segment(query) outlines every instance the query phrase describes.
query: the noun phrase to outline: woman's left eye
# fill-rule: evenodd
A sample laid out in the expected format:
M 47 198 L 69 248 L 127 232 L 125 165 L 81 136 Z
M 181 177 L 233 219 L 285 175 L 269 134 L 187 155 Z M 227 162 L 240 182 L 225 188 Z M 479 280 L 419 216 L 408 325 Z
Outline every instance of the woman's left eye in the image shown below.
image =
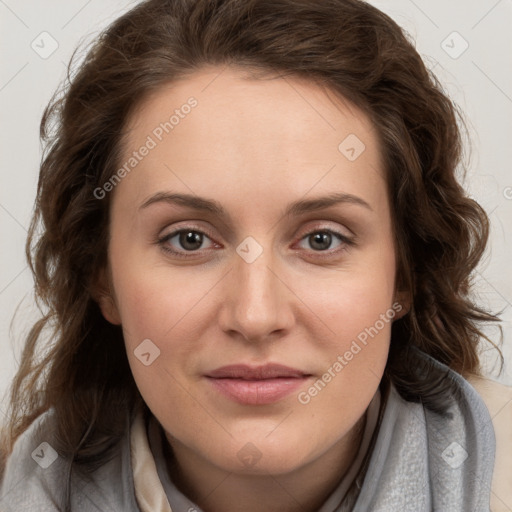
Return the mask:
M 322 229 L 311 232 L 302 238 L 300 242 L 306 242 L 315 252 L 326 251 L 334 248 L 332 246 L 333 242 L 338 242 L 334 249 L 336 249 L 342 246 L 350 245 L 354 242 L 350 238 L 340 233 L 326 229 Z

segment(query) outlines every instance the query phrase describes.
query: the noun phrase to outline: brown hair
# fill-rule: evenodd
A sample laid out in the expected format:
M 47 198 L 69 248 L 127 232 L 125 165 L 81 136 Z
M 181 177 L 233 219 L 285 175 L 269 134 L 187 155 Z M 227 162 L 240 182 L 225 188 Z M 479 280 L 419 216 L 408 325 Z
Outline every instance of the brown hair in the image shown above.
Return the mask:
M 488 217 L 479 205 L 465 195 L 455 173 L 462 153 L 457 111 L 399 26 L 381 11 L 359 0 L 147 0 L 114 22 L 98 39 L 73 77 L 46 109 L 41 125 L 41 137 L 46 143 L 38 184 L 36 205 L 27 243 L 27 254 L 35 280 L 36 297 L 45 315 L 30 330 L 12 390 L 7 454 L 14 441 L 40 413 L 53 408 L 61 450 L 78 461 L 100 462 L 125 429 L 126 413 L 141 401 L 128 365 L 121 329 L 106 322 L 92 296 L 99 270 L 106 267 L 109 230 L 109 195 L 99 201 L 93 191 L 104 184 L 118 169 L 122 136 L 129 116 L 145 97 L 163 85 L 206 65 L 236 65 L 251 70 L 307 78 L 349 99 L 370 116 L 382 142 L 396 237 L 398 287 L 411 292 L 414 301 L 408 314 L 393 324 L 391 348 L 386 374 L 406 397 L 420 396 L 425 383 L 412 371 L 405 356 L 408 347 L 415 346 L 462 374 L 479 372 L 477 346 L 482 335 L 478 322 L 497 319 L 472 303 L 469 296 L 471 275 L 482 255 L 488 238 Z M 50 341 L 42 352 L 44 328 L 50 328 Z

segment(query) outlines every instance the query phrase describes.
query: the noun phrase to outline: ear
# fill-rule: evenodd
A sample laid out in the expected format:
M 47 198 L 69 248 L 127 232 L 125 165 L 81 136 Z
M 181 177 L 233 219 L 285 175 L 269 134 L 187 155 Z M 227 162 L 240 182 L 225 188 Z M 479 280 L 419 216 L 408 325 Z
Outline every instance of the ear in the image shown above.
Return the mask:
M 397 320 L 405 316 L 410 310 L 412 301 L 410 292 L 406 291 L 396 291 L 393 306 L 393 308 L 396 313 L 394 319 Z
M 121 325 L 121 318 L 114 297 L 110 276 L 107 270 L 104 267 L 99 273 L 92 294 L 93 298 L 98 304 L 105 319 L 112 324 L 117 325 Z

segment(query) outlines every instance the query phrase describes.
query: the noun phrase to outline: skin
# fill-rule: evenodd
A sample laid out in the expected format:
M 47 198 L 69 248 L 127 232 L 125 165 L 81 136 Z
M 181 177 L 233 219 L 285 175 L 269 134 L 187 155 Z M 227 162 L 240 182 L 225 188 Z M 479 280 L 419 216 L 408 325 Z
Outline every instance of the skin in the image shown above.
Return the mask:
M 124 148 L 126 159 L 145 142 L 154 129 L 192 96 L 199 102 L 112 191 L 108 273 L 103 277 L 100 305 L 107 320 L 122 326 L 132 372 L 143 398 L 165 430 L 176 459 L 168 467 L 178 486 L 207 512 L 234 511 L 272 511 L 316 510 L 334 489 L 356 455 L 367 408 L 381 381 L 389 348 L 391 321 L 308 403 L 299 403 L 298 392 L 306 392 L 350 347 L 353 340 L 397 302 L 407 300 L 395 291 L 395 249 L 389 202 L 378 140 L 370 120 L 357 108 L 314 83 L 294 78 L 251 79 L 242 69 L 207 67 L 163 88 L 144 100 L 128 122 Z M 299 390 L 271 405 L 241 405 L 218 393 L 203 375 L 227 364 L 261 365 L 269 362 L 280 363 L 312 374 Z M 226 212 L 225 217 L 163 200 L 142 207 L 159 192 L 190 194 L 218 202 Z M 350 194 L 366 202 L 367 206 L 348 200 L 316 211 L 283 215 L 292 202 L 326 196 L 335 192 Z M 206 233 L 198 250 L 187 251 L 176 236 L 161 243 L 156 241 L 180 228 Z M 365 143 L 365 151 L 352 162 L 337 147 L 351 133 Z M 253 237 L 264 251 L 250 264 L 235 251 L 247 236 Z M 147 367 L 133 353 L 145 338 L 159 348 L 161 354 Z M 329 229 L 352 241 L 348 244 L 333 235 L 321 251 L 309 235 Z M 250 442 L 260 456 L 255 464 L 244 464 L 238 454 Z M 188 256 L 183 258 L 164 251 L 165 246 Z

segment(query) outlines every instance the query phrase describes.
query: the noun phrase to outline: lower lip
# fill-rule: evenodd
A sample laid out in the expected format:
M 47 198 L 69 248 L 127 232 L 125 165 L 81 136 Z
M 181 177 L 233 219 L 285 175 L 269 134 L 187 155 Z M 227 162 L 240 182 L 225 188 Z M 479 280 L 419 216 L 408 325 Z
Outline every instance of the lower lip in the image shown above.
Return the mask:
M 308 377 L 294 378 L 278 378 L 259 380 L 248 380 L 229 378 L 209 378 L 208 379 L 214 387 L 224 395 L 238 403 L 246 405 L 261 405 L 274 403 L 293 393 L 307 381 Z

